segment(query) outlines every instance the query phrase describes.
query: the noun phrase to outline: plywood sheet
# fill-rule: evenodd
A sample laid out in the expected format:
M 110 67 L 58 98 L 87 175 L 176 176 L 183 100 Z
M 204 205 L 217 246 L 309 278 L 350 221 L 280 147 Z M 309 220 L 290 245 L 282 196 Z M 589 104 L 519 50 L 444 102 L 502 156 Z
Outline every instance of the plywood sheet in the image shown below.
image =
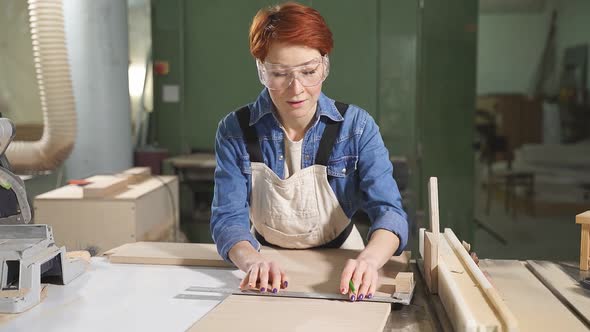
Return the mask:
M 218 254 L 214 245 L 209 244 L 189 243 L 147 242 L 137 242 L 135 243 L 128 243 L 105 252 L 104 255 L 109 257 L 109 262 L 114 263 L 145 264 L 168 265 L 200 266 L 221 267 L 231 267 L 231 265 L 223 260 Z
M 542 284 L 521 262 L 506 260 L 480 260 L 480 268 L 489 275 L 492 283 L 517 319 L 521 331 L 588 331 L 587 327 Z
M 262 251 L 265 256 L 279 263 L 285 270 L 289 279 L 289 291 L 302 292 L 338 293 L 341 272 L 348 259 L 357 257 L 359 251 L 355 250 L 335 249 L 313 250 L 281 250 L 263 247 Z M 105 253 L 113 263 L 157 264 L 206 266 L 217 267 L 230 266 L 217 253 L 215 245 L 211 244 L 181 243 L 139 242 L 130 243 Z M 392 257 L 380 272 L 380 284 L 375 295 L 380 296 L 388 296 L 394 292 L 395 278 L 398 272 L 408 271 L 409 265 L 410 252 L 405 252 L 401 255 Z
M 585 289 L 580 286 L 578 281 L 574 280 L 557 265 L 554 263 L 546 261 L 526 261 L 540 280 L 563 301 L 571 305 L 576 312 L 582 317 L 583 317 L 588 327 L 590 327 L 590 290 Z
M 391 306 L 384 303 L 360 302 L 355 303 L 342 301 L 262 297 L 231 295 L 204 317 L 195 323 L 188 331 L 236 331 L 247 332 L 282 331 L 286 332 L 293 331 L 356 332 L 360 331 L 373 332 L 379 332 L 383 331 Z

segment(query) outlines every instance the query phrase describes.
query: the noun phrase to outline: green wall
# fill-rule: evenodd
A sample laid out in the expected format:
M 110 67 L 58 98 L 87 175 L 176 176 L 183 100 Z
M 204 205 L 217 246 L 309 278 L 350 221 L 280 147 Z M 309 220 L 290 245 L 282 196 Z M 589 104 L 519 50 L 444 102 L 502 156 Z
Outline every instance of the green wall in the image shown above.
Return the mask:
M 473 116 L 475 105 L 477 22 L 478 5 L 476 1 L 453 1 L 425 0 L 421 9 L 421 17 L 419 39 L 419 57 L 417 122 L 420 178 L 421 206 L 427 206 L 427 185 L 429 177 L 434 176 L 438 177 L 438 186 L 441 228 L 451 227 L 459 237 L 467 241 L 472 241 L 473 237 L 474 174 L 473 129 Z
M 500 93 L 529 93 L 531 87 L 533 76 L 541 57 L 549 29 L 550 17 L 550 11 L 522 13 L 502 13 L 482 14 L 479 19 L 479 30 L 477 62 L 477 94 Z
M 362 1 L 316 0 L 301 2 L 311 4 L 321 12 L 334 34 L 335 47 L 331 57 L 331 73 L 324 85 L 324 92 L 332 98 L 361 106 L 374 116 L 380 126 L 382 135 L 391 155 L 407 157 L 411 168 L 412 199 L 419 209 L 425 207 L 424 201 L 427 176 L 440 176 L 441 225 L 457 227 L 466 233 L 470 230 L 473 212 L 472 118 L 475 92 L 475 65 L 477 4 L 470 0 L 456 0 L 449 4 L 439 4 L 433 0 L 374 0 Z M 258 8 L 275 1 L 214 1 L 152 0 L 154 59 L 170 61 L 170 74 L 154 77 L 154 97 L 156 137 L 159 144 L 171 150 L 172 154 L 187 153 L 191 149 L 212 150 L 217 122 L 227 113 L 244 104 L 254 100 L 262 88 L 257 78 L 254 61 L 248 51 L 248 27 Z M 175 83 L 182 87 L 179 103 L 163 103 L 161 96 L 162 86 Z
M 191 149 L 212 150 L 217 123 L 224 115 L 242 105 L 254 100 L 262 88 L 258 80 L 253 59 L 248 50 L 248 29 L 252 18 L 259 8 L 275 3 L 274 1 L 209 1 L 153 0 L 153 21 L 154 59 L 169 61 L 170 74 L 155 77 L 154 94 L 156 135 L 158 143 L 170 149 L 173 154 L 187 152 Z M 393 155 L 407 155 L 413 153 L 415 88 L 416 82 L 416 33 L 417 5 L 415 1 L 390 2 L 373 0 L 364 2 L 325 0 L 302 2 L 312 5 L 321 12 L 334 34 L 335 47 L 331 57 L 331 73 L 324 85 L 324 92 L 332 98 L 361 106 L 374 116 L 382 126 L 383 135 Z M 161 97 L 162 86 L 172 84 L 181 85 L 180 103 L 164 103 Z

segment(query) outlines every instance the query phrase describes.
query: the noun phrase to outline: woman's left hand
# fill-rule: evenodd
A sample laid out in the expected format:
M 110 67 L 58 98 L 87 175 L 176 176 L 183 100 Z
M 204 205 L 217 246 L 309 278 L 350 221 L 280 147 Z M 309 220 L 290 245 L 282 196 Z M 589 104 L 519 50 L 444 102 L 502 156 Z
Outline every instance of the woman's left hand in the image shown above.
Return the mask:
M 361 301 L 365 298 L 372 298 L 376 290 L 378 283 L 378 269 L 374 263 L 368 260 L 359 257 L 356 259 L 349 259 L 346 263 L 341 276 L 340 291 L 343 294 L 348 294 L 351 301 Z M 351 279 L 354 286 L 354 292 L 349 285 Z

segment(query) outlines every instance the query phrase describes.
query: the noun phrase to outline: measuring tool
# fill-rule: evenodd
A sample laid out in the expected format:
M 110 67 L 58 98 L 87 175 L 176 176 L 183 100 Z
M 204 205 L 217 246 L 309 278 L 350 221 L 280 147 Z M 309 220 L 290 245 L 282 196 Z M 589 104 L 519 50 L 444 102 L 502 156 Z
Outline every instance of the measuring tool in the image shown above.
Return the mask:
M 318 299 L 341 300 L 350 301 L 348 294 L 328 293 L 300 292 L 286 291 L 282 290 L 278 293 L 266 292 L 261 292 L 257 290 L 243 290 L 232 288 L 222 288 L 193 286 L 186 289 L 189 292 L 212 293 L 218 293 L 226 295 L 232 294 L 237 295 L 262 296 L 275 297 L 304 298 Z M 361 302 L 399 303 L 405 305 L 409 305 L 414 291 L 415 285 L 413 285 L 411 291 L 408 293 L 401 293 L 397 292 L 389 296 L 374 296 L 370 299 L 365 297 Z M 199 299 L 203 298 L 195 294 L 180 294 L 176 296 L 176 298 L 187 299 Z

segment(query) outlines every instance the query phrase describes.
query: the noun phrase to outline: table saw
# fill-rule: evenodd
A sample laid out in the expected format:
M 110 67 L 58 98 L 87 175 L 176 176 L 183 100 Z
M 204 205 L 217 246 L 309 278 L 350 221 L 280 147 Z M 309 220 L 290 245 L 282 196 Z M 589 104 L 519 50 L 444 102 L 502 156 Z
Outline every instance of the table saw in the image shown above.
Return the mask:
M 104 257 L 94 257 L 87 272 L 66 286 L 48 285 L 47 297 L 43 302 L 24 313 L 16 315 L 0 315 L 0 331 L 106 331 L 185 331 L 222 301 L 225 295 L 206 294 L 184 298 L 177 295 L 187 293 L 186 289 L 192 286 L 217 287 L 237 286 L 240 272 L 230 268 L 221 267 L 217 268 L 140 264 L 112 264 Z M 495 286 L 519 319 L 520 331 L 586 331 L 590 327 L 565 304 L 527 268 L 527 262 L 502 260 L 482 260 L 480 265 L 483 271 L 491 276 Z M 418 270 L 416 262 L 412 261 L 411 265 L 416 277 L 416 287 L 411 305 L 407 306 L 393 305 L 383 331 L 453 331 L 452 325 L 437 295 L 429 295 L 424 280 Z M 560 264 L 548 262 L 536 262 L 551 267 L 560 268 Z M 590 307 L 586 301 L 586 306 L 577 309 L 587 311 Z M 287 331 L 289 327 L 279 329 Z

